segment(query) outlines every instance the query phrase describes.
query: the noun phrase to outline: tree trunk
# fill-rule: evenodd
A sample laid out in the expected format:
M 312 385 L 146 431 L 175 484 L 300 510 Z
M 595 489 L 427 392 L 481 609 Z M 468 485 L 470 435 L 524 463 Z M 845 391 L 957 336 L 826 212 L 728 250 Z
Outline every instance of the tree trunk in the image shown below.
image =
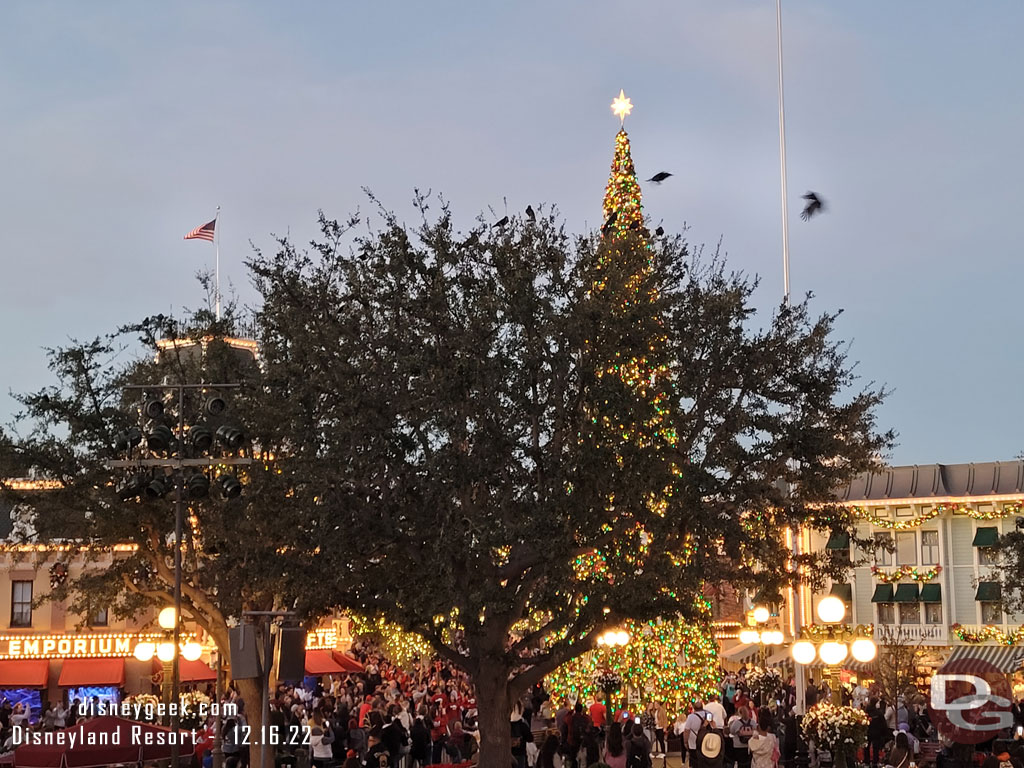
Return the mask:
M 510 717 L 512 703 L 509 692 L 508 677 L 509 670 L 499 662 L 485 660 L 480 663 L 479 673 L 474 680 L 477 690 L 480 736 L 481 736 L 479 765 L 491 768 L 505 768 L 511 764 L 511 740 Z
M 245 703 L 245 715 L 250 728 L 250 742 L 260 743 L 262 730 L 262 686 L 259 678 L 234 679 L 241 696 Z M 251 753 L 250 765 L 260 768 L 259 761 L 259 748 L 253 744 L 250 749 Z

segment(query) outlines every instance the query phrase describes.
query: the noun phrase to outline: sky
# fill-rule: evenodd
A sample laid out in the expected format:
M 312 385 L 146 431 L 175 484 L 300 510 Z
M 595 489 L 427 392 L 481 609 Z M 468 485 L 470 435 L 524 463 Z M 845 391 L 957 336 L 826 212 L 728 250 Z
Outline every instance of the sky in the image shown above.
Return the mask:
M 256 301 L 242 265 L 254 246 L 271 249 L 278 234 L 306 242 L 315 235 L 317 210 L 339 219 L 367 205 L 363 186 L 410 221 L 413 189 L 442 192 L 465 227 L 480 213 L 519 213 L 528 205 L 556 205 L 573 231 L 597 226 L 618 123 L 608 106 L 621 87 L 635 106 L 627 124 L 638 174 L 674 173 L 662 186 L 645 185 L 644 209 L 653 220 L 711 249 L 720 244 L 733 268 L 761 277 L 756 305 L 767 316 L 782 295 L 775 5 L 771 0 L 693 0 L 458 2 L 176 2 L 8 0 L 0 8 L 0 416 L 6 424 L 18 407 L 10 395 L 49 383 L 44 348 L 103 334 L 130 320 L 203 304 L 195 273 L 213 267 L 213 246 L 181 238 L 220 209 L 222 279 L 245 305 Z M 837 327 L 863 380 L 892 389 L 878 422 L 900 433 L 892 464 L 1012 460 L 1024 450 L 1024 410 L 1016 402 L 1024 367 L 1019 318 L 1024 273 L 1017 225 L 1024 196 L 1024 111 L 1018 31 L 1024 27 L 1024 4 L 1017 2 L 783 0 L 792 294 L 813 293 L 817 311 L 843 310 Z M 799 220 L 800 196 L 810 189 L 822 194 L 828 211 L 806 223 Z

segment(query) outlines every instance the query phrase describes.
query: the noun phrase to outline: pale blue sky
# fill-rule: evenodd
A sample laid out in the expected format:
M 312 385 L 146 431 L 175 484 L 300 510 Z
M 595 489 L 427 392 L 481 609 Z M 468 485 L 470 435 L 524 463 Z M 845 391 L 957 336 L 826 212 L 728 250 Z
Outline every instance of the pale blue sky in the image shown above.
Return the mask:
M 214 259 L 211 245 L 181 239 L 222 205 L 221 263 L 244 301 L 254 298 L 240 266 L 251 241 L 270 248 L 270 232 L 312 237 L 317 208 L 339 217 L 362 204 L 363 184 L 404 214 L 414 187 L 443 191 L 465 223 L 487 206 L 518 212 L 528 203 L 556 202 L 573 229 L 597 224 L 617 123 L 607 105 L 622 87 L 636 105 L 628 124 L 638 173 L 674 172 L 663 186 L 646 188 L 646 212 L 672 230 L 689 223 L 691 241 L 713 245 L 721 238 L 733 266 L 764 277 L 759 303 L 767 312 L 781 295 L 774 5 L 771 0 L 524 2 L 52 2 L 7 0 L 0 7 L 0 259 L 0 415 L 6 421 L 15 404 L 6 393 L 46 383 L 42 347 L 106 332 L 120 322 L 202 301 L 192 275 Z M 1021 248 L 1016 226 L 1024 196 L 1024 100 L 1019 32 L 1024 26 L 1021 2 L 784 0 L 793 292 L 814 291 L 820 309 L 844 308 L 840 326 L 865 379 L 883 381 L 895 390 L 880 416 L 901 434 L 895 464 L 1011 459 L 1024 448 L 1024 411 L 1016 401 L 1024 366 L 1020 339 Z M 807 225 L 798 219 L 800 194 L 817 189 L 831 209 Z

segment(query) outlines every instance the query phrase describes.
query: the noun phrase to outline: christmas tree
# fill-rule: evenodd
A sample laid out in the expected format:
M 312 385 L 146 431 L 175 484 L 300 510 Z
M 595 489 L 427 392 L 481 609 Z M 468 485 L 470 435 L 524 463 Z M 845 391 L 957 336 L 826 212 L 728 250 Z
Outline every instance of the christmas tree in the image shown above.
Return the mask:
M 694 697 L 703 697 L 716 690 L 719 681 L 717 645 L 709 626 L 677 620 L 640 622 L 627 621 L 623 625 L 630 638 L 624 646 L 600 647 L 562 666 L 546 679 L 546 687 L 555 702 L 578 699 L 584 702 L 591 697 L 601 701 L 608 692 L 610 705 L 617 706 L 625 703 L 628 690 L 638 696 L 642 707 L 653 701 L 664 702 L 671 718 L 684 711 Z M 613 673 L 620 683 L 617 691 L 602 690 L 602 675 L 607 672 Z
M 680 469 L 675 463 L 677 436 L 666 407 L 671 398 L 672 383 L 669 377 L 653 249 L 643 216 L 642 197 L 631 156 L 629 137 L 623 127 L 616 135 L 614 155 L 603 203 L 605 222 L 591 281 L 591 301 L 608 313 L 629 319 L 626 332 L 610 338 L 599 325 L 588 342 L 600 368 L 591 407 L 594 429 L 588 438 L 617 453 L 620 466 L 634 466 L 652 478 L 654 484 L 645 500 L 647 511 L 663 515 Z M 707 623 L 688 623 L 673 613 L 663 620 L 624 623 L 631 640 L 624 648 L 599 648 L 562 666 L 546 680 L 555 698 L 600 697 L 602 685 L 597 679 L 605 672 L 615 673 L 601 680 L 616 679 L 644 702 L 663 701 L 671 708 L 684 707 L 696 695 L 705 695 L 717 686 L 719 666 L 715 641 Z M 627 537 L 576 558 L 576 577 L 596 590 L 603 579 L 610 582 L 627 567 L 638 573 L 657 567 L 673 567 L 686 563 L 693 554 L 689 541 L 680 539 L 674 562 L 651 563 L 649 555 L 650 534 L 638 521 Z M 619 530 L 632 514 L 628 504 L 618 503 L 611 493 L 607 507 Z M 623 119 L 633 107 L 622 92 L 611 107 Z M 661 457 L 636 463 L 640 447 L 644 456 Z M 667 590 L 665 597 L 673 601 L 677 595 Z

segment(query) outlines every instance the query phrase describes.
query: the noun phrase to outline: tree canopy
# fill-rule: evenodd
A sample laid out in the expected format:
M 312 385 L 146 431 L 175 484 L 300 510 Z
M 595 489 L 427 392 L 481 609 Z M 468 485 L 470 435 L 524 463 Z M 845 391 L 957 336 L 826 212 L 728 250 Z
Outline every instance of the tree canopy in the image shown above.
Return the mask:
M 858 390 L 844 348 L 833 338 L 834 314 L 812 317 L 808 301 L 778 310 L 758 326 L 751 299 L 755 283 L 715 258 L 698 259 L 678 236 L 650 240 L 645 231 L 627 231 L 615 237 L 571 237 L 550 210 L 528 220 L 458 232 L 445 204 L 435 213 L 418 197 L 421 221 L 410 228 L 385 211 L 380 231 L 357 236 L 348 225 L 321 217 L 322 236 L 307 251 L 282 238 L 275 253 L 258 253 L 250 265 L 263 300 L 257 313 L 269 389 L 280 403 L 277 442 L 289 442 L 290 504 L 314 505 L 340 526 L 326 526 L 319 548 L 331 564 L 330 586 L 339 604 L 384 617 L 429 639 L 440 654 L 465 666 L 500 713 L 481 713 L 485 729 L 507 720 L 508 698 L 591 646 L 594 635 L 614 620 L 699 615 L 700 596 L 707 583 L 779 585 L 795 577 L 782 531 L 789 525 L 847 528 L 846 512 L 834 504 L 832 490 L 876 466 L 893 435 L 877 431 L 873 415 L 883 393 L 871 387 Z M 820 579 L 845 567 L 825 553 L 806 554 L 801 578 Z

